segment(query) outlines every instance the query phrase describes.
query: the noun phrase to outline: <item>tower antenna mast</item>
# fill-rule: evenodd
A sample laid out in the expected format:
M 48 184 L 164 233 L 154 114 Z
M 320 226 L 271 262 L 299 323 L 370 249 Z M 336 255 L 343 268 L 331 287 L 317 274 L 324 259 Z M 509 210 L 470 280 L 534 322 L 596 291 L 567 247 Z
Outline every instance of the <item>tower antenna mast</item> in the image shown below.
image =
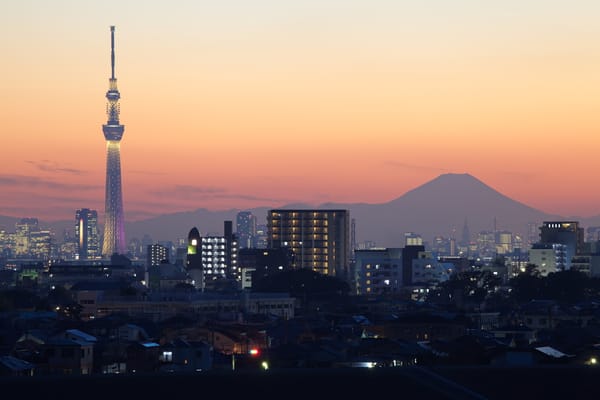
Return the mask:
M 111 26 L 110 28 L 111 34 L 111 79 L 115 79 L 115 60 L 114 41 L 114 36 L 115 26 Z

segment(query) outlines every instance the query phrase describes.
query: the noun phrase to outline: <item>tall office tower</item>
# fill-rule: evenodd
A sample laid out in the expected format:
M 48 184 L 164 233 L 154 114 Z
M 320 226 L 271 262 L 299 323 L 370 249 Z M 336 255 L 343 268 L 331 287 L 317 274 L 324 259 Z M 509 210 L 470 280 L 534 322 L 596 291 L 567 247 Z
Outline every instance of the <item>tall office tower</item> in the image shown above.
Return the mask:
M 243 211 L 237 213 L 236 222 L 236 233 L 238 240 L 239 248 L 255 248 L 256 224 L 256 216 L 249 211 Z
M 30 249 L 31 233 L 39 231 L 39 226 L 37 218 L 22 218 L 19 222 L 14 225 L 16 229 L 14 237 L 15 247 L 15 254 L 20 256 L 29 255 Z
M 461 243 L 459 243 L 463 246 L 467 246 L 469 245 L 471 241 L 471 237 L 470 232 L 467 221 L 466 217 L 464 223 L 462 230 L 461 239 Z
M 84 208 L 76 210 L 75 216 L 76 222 L 75 229 L 75 233 L 77 240 L 77 253 L 80 260 L 91 259 L 100 256 L 99 238 L 97 224 L 97 211 Z
M 126 249 L 124 225 L 124 218 L 121 182 L 120 147 L 120 143 L 125 127 L 119 123 L 120 106 L 119 102 L 120 94 L 117 88 L 117 80 L 115 76 L 114 26 L 111 26 L 111 77 L 109 81 L 109 89 L 106 94 L 108 122 L 103 126 L 103 131 L 107 145 L 106 183 L 105 192 L 105 217 L 102 256 L 109 257 L 115 253 L 124 254 Z
M 283 247 L 290 248 L 295 256 L 292 263 L 292 268 L 309 268 L 320 273 L 337 277 L 347 282 L 352 279 L 349 275 L 350 251 L 350 219 L 348 210 L 334 209 L 275 209 L 268 212 L 267 220 L 268 230 L 268 247 L 275 249 Z
M 501 231 L 497 231 L 495 236 L 496 250 L 496 254 L 508 254 L 513 252 L 513 234 L 509 231 L 503 230 Z
M 477 236 L 477 241 L 478 255 L 481 257 L 492 257 L 496 255 L 495 232 L 491 231 L 480 231 Z
M 32 257 L 37 259 L 46 260 L 50 259 L 53 246 L 52 245 L 52 234 L 49 230 L 45 230 L 41 231 L 37 230 L 39 231 L 30 232 L 29 250 L 28 254 Z

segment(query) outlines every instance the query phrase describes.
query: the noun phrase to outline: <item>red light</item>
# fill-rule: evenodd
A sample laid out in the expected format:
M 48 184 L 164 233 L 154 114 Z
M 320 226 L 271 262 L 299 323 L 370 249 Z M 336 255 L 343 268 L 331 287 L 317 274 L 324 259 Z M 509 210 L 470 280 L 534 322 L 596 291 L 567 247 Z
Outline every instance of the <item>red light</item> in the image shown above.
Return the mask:
M 253 348 L 249 350 L 249 354 L 253 356 L 257 356 L 259 354 L 259 350 L 257 348 Z

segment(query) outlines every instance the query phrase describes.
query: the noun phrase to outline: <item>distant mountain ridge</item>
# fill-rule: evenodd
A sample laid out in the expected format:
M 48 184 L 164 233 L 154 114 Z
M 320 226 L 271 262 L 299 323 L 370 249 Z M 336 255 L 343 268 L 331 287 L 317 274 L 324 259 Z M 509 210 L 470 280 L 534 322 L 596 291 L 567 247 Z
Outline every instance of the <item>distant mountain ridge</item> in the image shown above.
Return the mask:
M 377 204 L 359 203 L 325 203 L 315 207 L 292 204 L 282 207 L 262 207 L 246 209 L 233 209 L 221 211 L 212 211 L 202 208 L 192 211 L 167 214 L 136 222 L 126 222 L 126 231 L 128 240 L 135 238 L 142 239 L 146 233 L 153 241 L 185 239 L 192 227 L 197 227 L 202 234 L 222 234 L 224 221 L 232 220 L 235 228 L 236 213 L 240 211 L 250 211 L 257 216 L 258 223 L 265 223 L 268 210 L 275 208 L 315 208 L 348 209 L 356 224 L 356 242 L 371 241 L 382 247 L 404 247 L 404 232 L 414 232 L 422 235 L 425 240 L 430 241 L 436 236 L 453 237 L 460 239 L 463 226 L 466 221 L 471 234 L 494 229 L 494 220 L 498 229 L 526 235 L 529 222 L 538 225 L 547 220 L 579 220 L 582 226 L 600 226 L 600 216 L 588 218 L 566 217 L 546 213 L 511 199 L 469 174 L 446 173 L 437 177 L 391 201 Z M 70 220 L 50 224 L 58 234 L 74 224 Z M 0 227 L 5 221 L 14 223 L 20 218 L 0 217 Z
M 498 230 L 506 230 L 523 235 L 527 232 L 528 223 L 538 224 L 545 220 L 562 219 L 558 216 L 546 213 L 509 198 L 469 174 L 460 174 L 448 173 L 440 176 L 422 185 L 387 203 L 373 205 L 331 204 L 331 206 L 348 208 L 357 225 L 356 230 L 361 232 L 361 238 L 374 240 L 378 245 L 403 247 L 404 243 L 403 236 L 405 232 L 414 232 L 422 235 L 425 240 L 430 241 L 436 236 L 453 237 L 460 239 L 465 220 L 472 235 L 481 231 L 490 231 L 494 229 L 494 220 Z

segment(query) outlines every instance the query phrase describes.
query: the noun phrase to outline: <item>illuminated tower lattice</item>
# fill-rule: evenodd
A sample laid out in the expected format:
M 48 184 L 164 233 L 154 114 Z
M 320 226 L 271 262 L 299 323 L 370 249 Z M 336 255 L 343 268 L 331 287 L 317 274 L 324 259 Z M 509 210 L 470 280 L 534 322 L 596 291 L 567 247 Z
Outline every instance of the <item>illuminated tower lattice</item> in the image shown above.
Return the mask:
M 124 215 L 122 197 L 120 154 L 120 143 L 125 128 L 119 121 L 120 107 L 119 102 L 120 94 L 117 88 L 117 80 L 115 76 L 114 26 L 111 26 L 111 76 L 109 80 L 109 89 L 106 94 L 107 102 L 107 112 L 108 122 L 102 126 L 107 145 L 107 154 L 105 200 L 105 213 L 104 234 L 102 252 L 102 256 L 109 257 L 115 253 L 125 254 L 125 246 Z

